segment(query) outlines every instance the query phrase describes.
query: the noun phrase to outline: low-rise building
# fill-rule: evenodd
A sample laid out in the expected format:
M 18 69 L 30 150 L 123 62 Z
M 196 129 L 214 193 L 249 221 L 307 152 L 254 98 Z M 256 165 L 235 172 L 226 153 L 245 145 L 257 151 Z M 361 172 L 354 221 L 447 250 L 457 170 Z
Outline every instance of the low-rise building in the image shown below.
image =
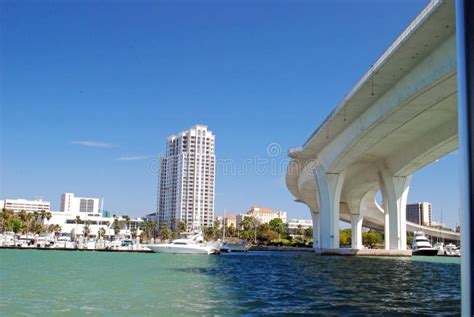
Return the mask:
M 288 231 L 304 230 L 312 227 L 314 225 L 313 224 L 312 220 L 304 219 L 289 219 L 286 224 L 286 227 Z
M 89 216 L 83 213 L 68 213 L 60 211 L 58 212 L 52 211 L 50 220 L 44 219 L 43 224 L 48 226 L 51 225 L 59 225 L 61 228 L 61 233 L 71 234 L 73 236 L 79 236 L 83 235 L 86 224 L 89 223 L 90 237 L 97 237 L 101 228 L 105 229 L 106 236 L 115 237 L 115 219 L 118 220 L 120 230 L 117 236 L 128 238 L 132 236 L 133 229 L 136 229 L 136 234 L 139 235 L 144 230 L 143 226 L 144 220 L 140 218 L 130 218 L 130 224 L 127 224 L 126 218 L 124 216 L 116 217 L 104 217 L 100 215 Z
M 270 209 L 266 208 L 262 208 L 254 206 L 252 206 L 250 210 L 246 213 L 246 216 L 250 216 L 255 218 L 261 223 L 269 223 L 272 219 L 277 218 L 283 219 L 282 220 L 285 224 L 287 220 L 287 216 L 285 211 L 274 211 Z
M 30 212 L 40 212 L 43 210 L 49 212 L 50 210 L 50 201 L 45 201 L 41 199 L 30 200 L 22 199 L 5 199 L 0 202 L 0 206 L 5 209 L 10 210 L 14 212 L 19 212 L 23 210 Z
M 60 232 L 64 234 L 70 234 L 74 236 L 78 236 L 83 235 L 85 225 L 89 222 L 90 237 L 97 237 L 101 228 L 106 229 L 106 235 L 111 237 L 115 236 L 115 227 L 114 222 L 117 218 L 120 229 L 118 236 L 122 237 L 131 237 L 133 229 L 138 235 L 144 230 L 143 227 L 144 220 L 140 218 L 130 218 L 130 223 L 128 224 L 124 216 L 116 217 L 112 217 L 105 211 L 103 215 L 99 211 L 98 205 L 99 199 L 92 199 L 93 201 L 89 209 L 89 201 L 86 208 L 81 208 L 81 200 L 86 198 L 76 197 L 77 201 L 77 205 L 72 208 L 68 207 L 71 211 L 50 211 L 50 202 L 39 199 L 35 200 L 17 199 L 6 199 L 0 201 L 0 207 L 10 210 L 14 212 L 19 212 L 23 210 L 30 213 L 45 211 L 51 214 L 50 219 L 45 218 L 40 220 L 44 226 L 59 225 L 61 228 Z M 67 201 L 68 195 L 63 194 L 62 203 Z
M 224 221 L 227 228 L 231 226 L 234 226 L 232 227 L 237 228 L 237 216 L 234 214 L 229 214 L 224 217 Z
M 235 227 L 237 227 L 237 220 L 238 216 L 234 214 L 230 214 L 223 216 L 219 215 L 215 215 L 214 218 L 214 223 L 216 223 L 216 220 L 219 225 L 219 228 L 223 228 L 222 227 L 225 222 L 227 228 L 228 227 L 232 225 L 231 224 Z

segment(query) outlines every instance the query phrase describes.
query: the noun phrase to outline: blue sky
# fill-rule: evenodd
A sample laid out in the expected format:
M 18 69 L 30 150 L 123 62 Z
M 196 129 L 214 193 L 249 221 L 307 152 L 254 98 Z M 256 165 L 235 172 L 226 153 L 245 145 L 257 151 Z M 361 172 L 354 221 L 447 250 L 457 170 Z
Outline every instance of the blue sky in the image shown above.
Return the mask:
M 287 148 L 302 144 L 344 95 L 423 8 L 428 1 L 255 1 L 82 1 L 3 1 L 0 19 L 2 50 L 0 62 L 2 76 L 1 107 L 1 198 L 32 198 L 43 195 L 58 210 L 60 194 L 67 190 L 79 195 L 104 197 L 106 209 L 137 216 L 155 211 L 157 182 L 156 157 L 164 151 L 165 138 L 195 124 L 207 124 L 216 135 L 217 160 L 233 160 L 238 169 L 256 157 L 285 164 Z M 252 204 L 287 210 L 290 217 L 309 218 L 309 212 L 304 205 L 294 203 L 285 186 L 283 171 L 258 172 L 251 168 L 241 175 L 230 175 L 218 170 L 216 189 L 216 212 L 244 212 Z M 432 201 L 436 220 L 442 207 L 444 220 L 453 227 L 456 222 L 458 205 L 457 154 L 451 154 L 415 174 L 409 201 Z M 273 143 L 280 145 L 281 153 L 273 158 L 267 155 L 267 146 Z

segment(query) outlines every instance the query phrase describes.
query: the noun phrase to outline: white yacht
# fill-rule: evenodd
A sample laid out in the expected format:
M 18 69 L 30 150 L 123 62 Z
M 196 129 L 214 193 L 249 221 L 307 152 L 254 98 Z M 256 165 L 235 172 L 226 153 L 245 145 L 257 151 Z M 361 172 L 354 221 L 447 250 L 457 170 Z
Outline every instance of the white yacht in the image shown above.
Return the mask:
M 445 246 L 445 255 L 448 256 L 461 256 L 460 251 L 460 249 L 455 245 L 451 243 Z
M 434 250 L 435 249 L 439 251 L 438 252 L 437 255 L 439 256 L 443 256 L 445 255 L 445 251 L 444 244 L 443 242 L 438 242 L 433 245 Z
M 76 247 L 76 243 L 72 241 L 71 237 L 69 236 L 62 236 L 58 237 L 56 242 L 55 245 L 56 248 L 71 249 L 75 249 Z
M 15 233 L 11 232 L 6 232 L 2 234 L 0 234 L 0 246 L 7 247 L 14 247 L 15 245 L 16 236 Z
M 169 243 L 157 244 L 152 245 L 148 245 L 148 248 L 157 253 L 187 254 L 215 254 L 219 252 L 219 247 L 213 244 L 205 242 L 203 236 L 201 232 L 198 232 L 186 238 L 177 239 Z
M 432 247 L 431 243 L 427 239 L 422 232 L 415 232 L 414 235 L 412 249 L 412 255 L 433 256 L 437 255 L 438 254 L 438 250 Z

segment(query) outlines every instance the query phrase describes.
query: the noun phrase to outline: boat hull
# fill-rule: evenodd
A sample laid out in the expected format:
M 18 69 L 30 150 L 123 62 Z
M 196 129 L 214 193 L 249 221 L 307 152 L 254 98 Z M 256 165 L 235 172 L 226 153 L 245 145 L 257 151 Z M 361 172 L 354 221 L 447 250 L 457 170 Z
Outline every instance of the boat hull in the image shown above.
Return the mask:
M 201 254 L 206 255 L 214 253 L 212 249 L 203 247 L 185 246 L 180 246 L 164 244 L 165 245 L 151 245 L 147 247 L 156 253 L 180 254 Z
M 247 252 L 249 248 L 250 247 L 246 244 L 226 244 L 228 243 L 224 244 L 220 250 L 222 252 L 228 253 L 235 252 Z
M 420 249 L 416 250 L 413 250 L 412 253 L 413 256 L 434 256 L 438 255 L 438 250 L 436 249 Z

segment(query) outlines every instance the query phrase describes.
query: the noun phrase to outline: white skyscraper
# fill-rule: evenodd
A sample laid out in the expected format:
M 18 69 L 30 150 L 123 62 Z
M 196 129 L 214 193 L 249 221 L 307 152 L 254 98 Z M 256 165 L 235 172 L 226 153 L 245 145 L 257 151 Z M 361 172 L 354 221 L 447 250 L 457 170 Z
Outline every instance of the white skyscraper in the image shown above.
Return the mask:
M 214 211 L 215 177 L 215 137 L 207 126 L 197 125 L 184 132 L 168 137 L 165 157 L 161 158 L 160 167 L 160 176 L 158 192 L 158 202 L 157 211 L 159 223 L 167 223 L 170 228 L 174 229 L 173 220 L 186 222 L 188 229 L 201 225 L 208 226 L 213 225 Z

